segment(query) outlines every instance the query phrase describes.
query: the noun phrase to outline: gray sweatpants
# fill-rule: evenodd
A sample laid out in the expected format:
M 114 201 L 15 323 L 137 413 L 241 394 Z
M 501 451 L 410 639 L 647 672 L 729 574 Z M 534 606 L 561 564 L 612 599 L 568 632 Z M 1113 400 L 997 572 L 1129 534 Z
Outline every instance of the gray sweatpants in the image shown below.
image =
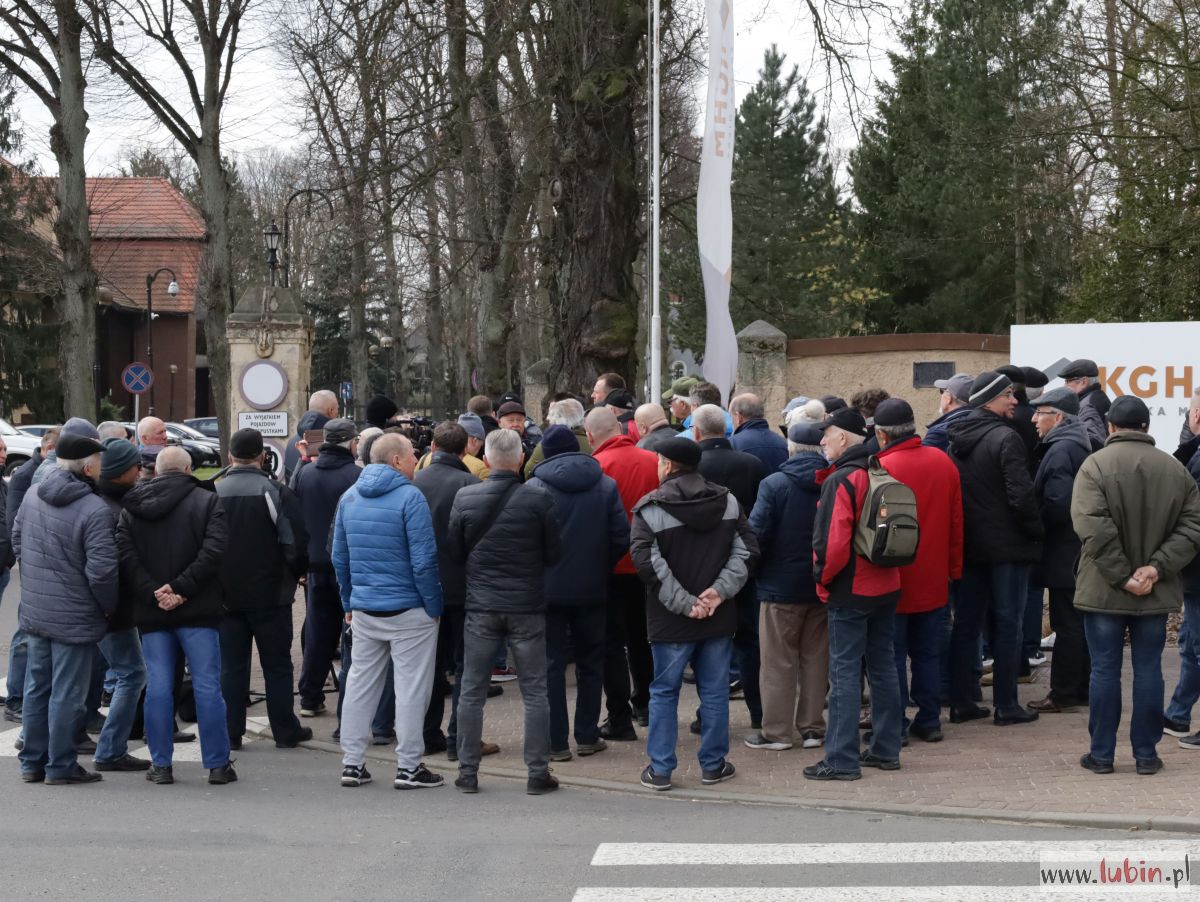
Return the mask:
M 342 712 L 340 740 L 344 765 L 362 765 L 371 736 L 371 723 L 384 688 L 388 665 L 394 668 L 396 751 L 398 768 L 410 770 L 420 764 L 424 752 L 423 719 L 431 697 L 438 635 L 438 621 L 428 616 L 423 608 L 414 608 L 392 617 L 377 617 L 362 611 L 354 611 L 352 621 L 353 653 Z

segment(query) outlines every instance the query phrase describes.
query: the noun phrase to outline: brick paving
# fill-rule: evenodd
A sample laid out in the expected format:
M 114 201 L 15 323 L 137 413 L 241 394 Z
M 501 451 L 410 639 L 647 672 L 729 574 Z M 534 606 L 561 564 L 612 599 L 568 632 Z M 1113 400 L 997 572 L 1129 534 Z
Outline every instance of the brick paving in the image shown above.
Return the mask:
M 822 804 L 939 806 L 962 811 L 983 810 L 1014 815 L 1111 815 L 1129 817 L 1200 818 L 1200 754 L 1180 748 L 1174 737 L 1164 735 L 1158 751 L 1166 766 L 1157 776 L 1136 776 L 1126 727 L 1119 732 L 1115 774 L 1098 776 L 1079 767 L 1078 760 L 1088 749 L 1087 712 L 1045 715 L 1032 724 L 996 728 L 989 719 L 958 725 L 944 722 L 945 741 L 931 745 L 916 740 L 902 752 L 902 769 L 891 773 L 866 769 L 860 781 L 820 783 L 803 779 L 802 768 L 821 759 L 823 749 L 776 751 L 749 750 L 741 741 L 751 731 L 748 713 L 741 700 L 730 701 L 731 759 L 739 769 L 735 779 L 714 788 L 702 787 L 696 755 L 699 741 L 686 727 L 696 707 L 695 687 L 685 686 L 681 697 L 678 753 L 679 767 L 672 779 L 677 788 L 698 798 L 708 793 L 724 792 Z M 488 701 L 484 713 L 484 738 L 500 744 L 502 753 L 483 759 L 484 770 L 522 772 L 522 710 L 517 682 L 508 682 L 503 696 Z M 636 787 L 646 760 L 644 741 L 611 743 L 602 754 L 552 765 L 556 775 L 566 779 L 596 780 Z M 1023 703 L 1045 695 L 1049 665 L 1036 671 L 1036 683 L 1019 686 Z M 1175 649 L 1168 646 L 1163 659 L 1167 694 L 1173 691 L 1180 663 Z M 336 723 L 332 714 L 305 720 L 319 740 L 329 740 Z M 426 759 L 431 769 L 452 775 L 455 767 L 440 753 Z M 1131 673 L 1127 664 L 1123 682 L 1125 721 L 1130 712 Z M 303 604 L 296 604 L 297 632 L 303 616 Z M 984 704 L 990 704 L 990 690 L 985 687 Z

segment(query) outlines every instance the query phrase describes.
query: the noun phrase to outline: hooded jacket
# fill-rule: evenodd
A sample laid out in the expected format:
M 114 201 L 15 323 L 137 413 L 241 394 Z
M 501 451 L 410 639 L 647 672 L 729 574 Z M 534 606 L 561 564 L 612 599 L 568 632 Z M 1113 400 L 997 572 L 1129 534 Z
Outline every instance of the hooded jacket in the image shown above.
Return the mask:
M 358 479 L 361 472 L 351 451 L 336 445 L 325 444 L 321 448 L 315 462 L 298 470 L 292 484 L 292 490 L 298 499 L 308 537 L 307 553 L 310 570 L 332 571 L 329 549 L 330 536 L 338 503 L 342 496 Z
M 763 464 L 764 475 L 774 474 L 788 457 L 788 447 L 786 439 L 772 429 L 765 419 L 757 418 L 748 420 L 737 427 L 730 441 L 734 449 L 754 456 Z
M 928 426 L 923 441 L 924 445 L 936 448 L 949 454 L 949 429 L 952 424 L 968 415 L 971 411 L 971 407 L 958 407 L 940 416 Z
M 758 601 L 784 603 L 819 603 L 813 573 L 812 534 L 821 490 L 816 475 L 828 465 L 821 455 L 811 452 L 801 452 L 784 461 L 777 472 L 767 477 L 760 485 L 757 500 L 749 516 L 749 524 L 759 543 L 760 557 L 755 576 Z
M 554 500 L 561 532 L 562 558 L 546 569 L 544 583 L 547 606 L 603 605 L 607 598 L 608 577 L 617 561 L 627 552 L 630 542 L 630 525 L 615 481 L 604 475 L 598 462 L 585 452 L 561 453 L 539 464 L 527 485 L 545 489 Z
M 443 451 L 433 451 L 428 457 L 430 462 L 426 468 L 416 473 L 413 480 L 414 485 L 421 491 L 429 505 L 438 554 L 439 571 L 444 606 L 461 608 L 465 604 L 466 580 L 464 570 L 450 558 L 448 536 L 450 516 L 454 500 L 459 490 L 470 485 L 478 485 L 480 481 L 457 456 Z
M 747 514 L 752 510 L 757 497 L 759 484 L 767 474 L 762 462 L 756 456 L 734 449 L 730 440 L 725 438 L 707 438 L 698 443 L 702 453 L 699 469 L 700 474 L 707 480 L 727 488 L 741 504 L 743 512 Z
M 853 550 L 854 531 L 868 494 L 867 464 L 870 452 L 864 443 L 849 448 L 834 464 L 818 474 L 821 492 L 813 534 L 814 576 L 819 597 L 832 607 L 871 609 L 882 604 L 894 604 L 899 600 L 901 585 L 899 568 L 876 566 Z
M 24 497 L 31 486 L 33 477 L 41 463 L 43 459 L 40 449 L 35 451 L 33 457 L 22 464 L 16 470 L 10 478 L 7 487 L 7 495 L 5 515 L 10 541 L 16 517 Z
M 300 454 L 297 444 L 307 430 L 323 429 L 329 420 L 324 414 L 310 410 L 302 415 L 297 425 L 296 433 L 287 443 L 284 456 L 285 483 L 290 481 L 300 462 Z
M 963 558 L 963 518 L 962 495 L 958 470 L 946 455 L 935 448 L 923 446 L 920 437 L 914 437 L 890 444 L 877 455 L 879 461 L 892 476 L 911 488 L 916 497 L 920 531 L 920 540 L 915 562 L 900 569 L 901 596 L 896 613 L 915 614 L 936 610 L 948 603 L 950 582 L 961 578 Z
M 1153 615 L 1179 611 L 1183 598 L 1183 570 L 1200 548 L 1200 491 L 1190 473 L 1170 455 L 1155 448 L 1153 439 L 1142 432 L 1122 431 L 1111 435 L 1103 448 L 1084 460 L 1075 479 L 1071 504 L 1072 523 L 1081 541 L 1074 605 L 1081 611 L 1127 615 Z M 1160 575 L 1149 596 L 1133 596 L 1122 587 L 1139 566 L 1153 565 Z
M 1069 416 L 1043 439 L 1038 448 L 1040 459 L 1034 481 L 1034 487 L 1045 531 L 1041 560 L 1031 573 L 1031 585 L 1047 588 L 1075 588 L 1075 569 L 1080 549 L 1080 542 L 1074 531 L 1071 518 L 1071 505 L 1074 482 L 1079 469 L 1093 449 L 1087 429 L 1076 417 Z
M 385 464 L 372 464 L 363 469 L 355 485 L 346 492 L 339 503 L 334 528 L 332 561 L 345 611 L 389 612 L 421 607 L 429 617 L 440 617 L 443 609 L 442 593 L 439 580 L 437 546 L 430 509 L 424 495 L 402 474 Z
M 544 450 L 540 440 L 527 459 L 523 471 L 526 481 L 532 476 L 534 471 L 545 459 Z M 577 439 L 579 452 L 588 455 L 593 453 L 593 449 L 587 437 L 585 428 L 580 425 L 572 428 L 572 432 Z
M 658 470 L 658 458 L 656 454 L 639 448 L 629 436 L 621 434 L 605 440 L 593 453 L 594 458 L 599 462 L 604 473 L 616 482 L 623 506 L 630 520 L 636 502 L 659 487 Z M 632 575 L 638 572 L 629 554 L 624 554 L 615 566 L 613 572 L 619 575 Z
M 544 583 L 545 569 L 559 560 L 562 552 L 559 521 L 553 499 L 545 489 L 520 484 L 517 472 L 493 470 L 486 482 L 461 489 L 454 498 L 447 535 L 449 558 L 466 573 L 466 609 L 509 614 L 530 614 L 543 612 L 545 608 Z M 518 482 L 485 534 L 479 535 L 491 511 L 514 482 Z
M 90 644 L 99 641 L 107 632 L 107 621 L 118 605 L 118 563 L 112 516 L 106 503 L 95 494 L 93 483 L 56 467 L 25 497 L 14 524 L 12 543 L 21 565 L 21 600 L 18 617 L 20 628 L 29 633 L 68 644 Z
M 216 491 L 222 502 L 230 543 L 222 561 L 222 578 L 226 606 L 230 611 L 255 610 L 293 604 L 298 579 L 308 571 L 307 549 L 309 540 L 302 511 L 295 495 L 258 467 L 231 467 L 215 481 Z
M 979 408 L 950 426 L 950 456 L 960 471 L 964 517 L 964 554 L 966 561 L 977 564 L 1034 563 L 1041 559 L 1040 541 L 1043 534 L 1041 514 L 1035 499 L 1028 458 L 1021 438 L 1005 419 L 983 408 Z
M 227 550 L 228 540 L 224 507 L 210 485 L 180 473 L 169 473 L 138 484 L 126 494 L 117 532 L 123 576 L 132 596 L 134 621 L 143 632 L 187 627 L 217 628 L 223 614 L 223 592 L 220 578 L 221 564 Z M 170 612 L 160 609 L 153 592 L 166 583 L 187 601 Z
M 737 594 L 745 585 L 758 555 L 758 543 L 736 499 L 728 490 L 705 479 L 697 473 L 672 474 L 656 489 L 636 504 L 631 534 L 631 553 L 640 577 L 650 586 L 652 596 L 647 602 L 647 629 L 649 642 L 682 643 L 732 636 L 737 627 Z M 711 616 L 696 619 L 688 616 L 700 594 L 711 587 L 724 599 Z

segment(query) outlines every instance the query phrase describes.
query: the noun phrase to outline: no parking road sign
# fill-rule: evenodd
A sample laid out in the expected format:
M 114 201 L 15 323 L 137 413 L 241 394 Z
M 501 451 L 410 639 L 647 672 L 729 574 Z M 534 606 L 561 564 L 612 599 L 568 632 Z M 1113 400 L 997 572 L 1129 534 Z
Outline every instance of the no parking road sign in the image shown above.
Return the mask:
M 123 370 L 121 378 L 124 388 L 132 394 L 139 395 L 146 393 L 152 385 L 154 380 L 152 370 L 143 362 L 133 362 Z

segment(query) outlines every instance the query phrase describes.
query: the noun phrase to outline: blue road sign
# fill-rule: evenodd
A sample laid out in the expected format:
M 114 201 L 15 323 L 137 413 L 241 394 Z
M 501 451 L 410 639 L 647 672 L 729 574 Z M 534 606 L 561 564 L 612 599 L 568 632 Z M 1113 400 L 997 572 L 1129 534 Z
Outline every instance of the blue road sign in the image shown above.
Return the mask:
M 133 362 L 124 369 L 121 376 L 122 383 L 126 390 L 132 394 L 139 395 L 146 393 L 152 385 L 154 380 L 153 373 L 145 363 L 139 362 Z
M 343 381 L 340 385 L 340 392 L 343 402 L 348 402 L 353 396 L 353 383 L 349 381 Z

